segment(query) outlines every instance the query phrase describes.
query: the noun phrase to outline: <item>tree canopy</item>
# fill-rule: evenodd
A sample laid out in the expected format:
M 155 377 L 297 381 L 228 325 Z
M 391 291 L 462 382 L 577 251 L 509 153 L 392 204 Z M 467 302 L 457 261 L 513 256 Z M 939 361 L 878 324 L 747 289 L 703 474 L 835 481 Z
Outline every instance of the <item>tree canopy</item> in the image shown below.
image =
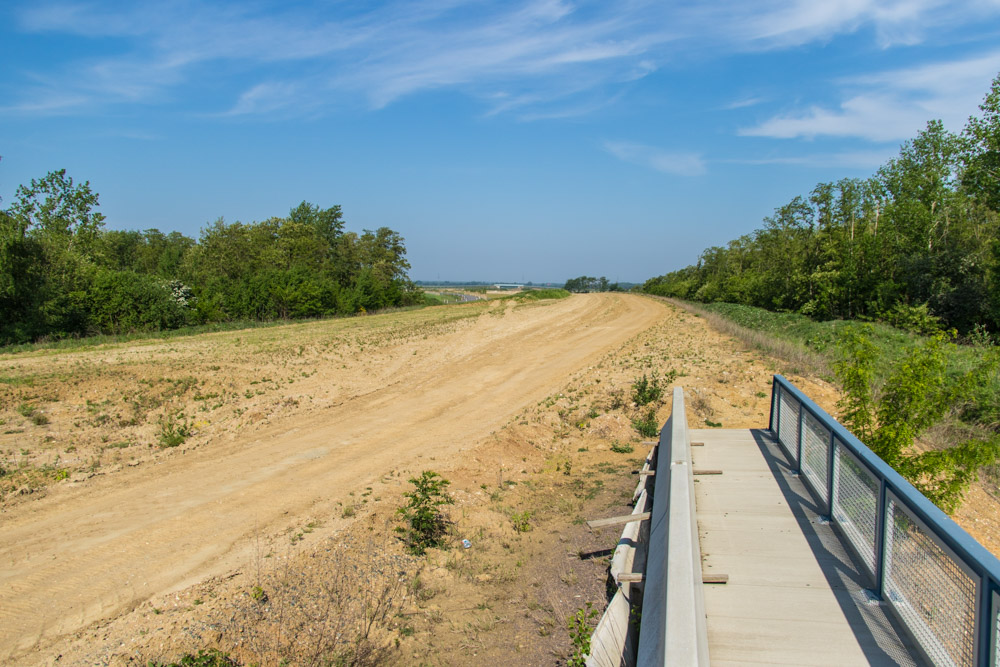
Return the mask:
M 932 318 L 966 333 L 979 326 L 1000 332 L 1000 74 L 979 109 L 961 134 L 948 133 L 940 121 L 932 121 L 871 177 L 817 184 L 808 195 L 795 197 L 764 220 L 762 227 L 723 246 L 705 249 L 696 264 L 646 281 L 643 289 L 650 293 L 708 302 L 727 301 L 782 311 L 795 311 L 822 319 L 880 318 L 899 322 Z
M 76 183 L 60 169 L 17 189 L 12 205 L 0 212 L 0 344 L 27 342 L 41 338 L 175 328 L 187 324 L 240 319 L 264 320 L 348 314 L 417 303 L 420 291 L 409 281 L 404 238 L 387 227 L 359 233 L 346 231 L 340 206 L 323 208 L 303 201 L 285 217 L 249 223 L 217 221 L 205 227 L 196 241 L 177 232 L 104 230 L 104 216 L 98 212 L 99 198 L 88 182 Z

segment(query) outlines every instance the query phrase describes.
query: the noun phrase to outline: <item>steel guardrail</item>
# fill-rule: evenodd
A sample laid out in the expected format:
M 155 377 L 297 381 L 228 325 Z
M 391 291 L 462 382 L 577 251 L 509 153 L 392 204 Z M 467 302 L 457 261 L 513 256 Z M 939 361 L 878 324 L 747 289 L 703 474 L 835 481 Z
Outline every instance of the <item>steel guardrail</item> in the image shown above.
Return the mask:
M 870 576 L 872 599 L 885 602 L 931 665 L 996 666 L 1000 648 L 1000 561 L 836 420 L 781 375 L 774 375 L 769 428 L 845 543 L 855 554 Z

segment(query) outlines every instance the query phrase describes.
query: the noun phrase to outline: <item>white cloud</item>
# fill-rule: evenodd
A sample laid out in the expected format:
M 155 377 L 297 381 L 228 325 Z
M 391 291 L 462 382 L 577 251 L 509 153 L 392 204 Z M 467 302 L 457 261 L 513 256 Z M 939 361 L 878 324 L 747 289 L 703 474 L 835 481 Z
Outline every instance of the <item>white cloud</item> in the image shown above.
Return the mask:
M 283 80 L 289 92 L 308 99 L 311 112 L 323 102 L 342 104 L 346 98 L 378 108 L 419 92 L 452 88 L 483 100 L 500 90 L 528 104 L 503 106 L 541 116 L 556 113 L 545 107 L 556 103 L 568 108 L 601 107 L 592 98 L 611 99 L 628 81 L 643 78 L 678 58 L 701 52 L 709 57 L 749 51 L 788 48 L 870 28 L 881 46 L 921 41 L 924 28 L 959 25 L 998 15 L 1000 3 L 981 0 L 948 3 L 943 0 L 767 0 L 750 3 L 740 0 L 680 4 L 649 0 L 607 3 L 590 0 L 520 0 L 516 3 L 484 0 L 390 0 L 384 4 L 336 3 L 311 7 L 275 2 L 238 2 L 114 3 L 97 1 L 36 3 L 16 13 L 16 24 L 23 32 L 63 34 L 92 38 L 104 55 L 67 62 L 52 78 L 50 94 L 92 108 L 165 99 L 168 91 L 213 81 L 235 97 L 231 109 L 243 113 L 273 113 L 279 106 L 253 102 L 252 86 Z M 30 97 L 46 97 L 37 86 L 20 89 L 21 100 L 7 108 L 47 106 Z M 228 81 L 240 74 L 243 93 L 233 93 Z
M 686 176 L 695 176 L 704 174 L 707 170 L 704 160 L 700 154 L 691 152 L 672 152 L 636 143 L 608 141 L 604 145 L 605 150 L 621 160 L 630 163 L 650 168 L 665 173 Z
M 812 105 L 807 109 L 775 116 L 755 126 L 741 129 L 740 135 L 776 138 L 813 138 L 818 136 L 855 137 L 878 142 L 904 140 L 912 137 L 932 119 L 941 119 L 949 130 L 959 131 L 969 116 L 975 113 L 984 93 L 1000 69 L 1000 50 L 963 60 L 931 64 L 837 81 L 839 87 L 859 92 L 848 93 L 835 109 Z

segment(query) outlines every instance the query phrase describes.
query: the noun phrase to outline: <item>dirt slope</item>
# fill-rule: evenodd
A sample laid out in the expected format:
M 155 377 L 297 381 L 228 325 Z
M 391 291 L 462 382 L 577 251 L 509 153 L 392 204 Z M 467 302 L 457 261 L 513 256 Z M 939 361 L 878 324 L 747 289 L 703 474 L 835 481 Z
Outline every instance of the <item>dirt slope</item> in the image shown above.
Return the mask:
M 254 534 L 270 534 L 308 521 L 315 508 L 344 500 L 350 492 L 371 485 L 377 492 L 387 471 L 411 472 L 430 460 L 450 458 L 502 426 L 523 407 L 539 401 L 563 383 L 566 377 L 662 318 L 666 307 L 643 297 L 608 295 L 579 295 L 562 301 L 529 306 L 497 305 L 452 330 L 391 345 L 369 365 L 361 349 L 346 363 L 315 357 L 302 375 L 321 373 L 330 380 L 330 368 L 344 366 L 343 382 L 335 396 L 285 417 L 269 414 L 263 426 L 234 438 L 221 435 L 200 446 L 55 491 L 36 501 L 14 505 L 3 515 L 0 534 L 0 659 L 8 660 L 100 619 L 111 617 L 155 595 L 181 588 L 244 563 Z M 135 353 L 169 362 L 183 342 L 146 347 Z M 25 372 L 33 366 L 58 364 L 57 354 L 7 364 L 6 372 Z M 327 523 L 320 530 L 331 534 L 339 526 Z M 69 353 L 72 363 L 80 363 L 81 353 Z

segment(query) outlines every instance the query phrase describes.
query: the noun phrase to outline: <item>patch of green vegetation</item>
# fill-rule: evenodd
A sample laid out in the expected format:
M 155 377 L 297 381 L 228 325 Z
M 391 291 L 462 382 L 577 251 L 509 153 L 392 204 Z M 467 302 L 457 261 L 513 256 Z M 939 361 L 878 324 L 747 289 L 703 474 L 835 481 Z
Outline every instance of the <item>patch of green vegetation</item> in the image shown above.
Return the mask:
M 994 433 L 982 438 L 969 438 L 959 444 L 942 449 L 919 452 L 913 450 L 914 441 L 930 427 L 939 422 L 956 406 L 968 400 L 987 378 L 995 380 L 1000 362 L 1000 352 L 994 347 L 983 354 L 976 366 L 960 374 L 948 373 L 948 365 L 958 350 L 943 332 L 933 335 L 911 350 L 882 383 L 876 383 L 874 369 L 878 348 L 870 341 L 871 324 L 846 328 L 841 344 L 841 358 L 835 366 L 846 393 L 839 405 L 844 409 L 844 421 L 875 453 L 904 476 L 926 496 L 947 512 L 956 511 L 970 484 L 978 478 L 979 470 L 1000 460 L 1000 436 Z
M 633 382 L 631 398 L 637 407 L 641 407 L 660 400 L 663 394 L 663 388 L 660 383 L 658 375 L 654 372 L 649 378 L 645 373 L 638 379 Z
M 239 663 L 229 657 L 229 655 L 215 649 L 210 649 L 206 650 L 200 650 L 195 654 L 188 653 L 182 656 L 178 661 L 169 663 L 164 663 L 153 661 L 147 662 L 147 667 L 239 667 Z
M 610 448 L 612 452 L 628 454 L 634 452 L 634 447 L 629 443 L 622 443 L 616 440 L 612 443 Z
M 560 288 L 549 288 L 545 289 L 535 289 L 527 290 L 516 295 L 513 298 L 519 301 L 533 301 L 549 299 L 562 299 L 570 296 L 570 292 Z
M 655 437 L 659 434 L 660 428 L 656 415 L 655 409 L 649 408 L 644 415 L 640 415 L 632 419 L 632 425 L 641 436 L 649 438 Z
M 408 526 L 396 529 L 405 535 L 409 550 L 416 555 L 423 555 L 427 548 L 439 546 L 447 529 L 447 519 L 439 509 L 442 505 L 453 504 L 455 500 L 445 491 L 450 482 L 435 472 L 427 470 L 422 472 L 420 477 L 411 478 L 409 482 L 414 485 L 414 489 L 403 494 L 408 503 L 397 510 Z
M 533 514 L 530 510 L 518 513 L 511 513 L 511 519 L 512 525 L 516 533 L 523 533 L 531 531 L 533 527 L 530 522 Z
M 592 603 L 588 602 L 567 620 L 568 629 L 573 651 L 572 655 L 568 658 L 566 663 L 568 667 L 585 667 L 591 648 L 591 639 L 594 621 L 599 615 L 598 610 L 592 608 Z
M 164 448 L 169 448 L 176 447 L 183 443 L 192 433 L 192 428 L 182 415 L 170 415 L 160 421 L 159 431 L 158 435 L 159 445 Z

